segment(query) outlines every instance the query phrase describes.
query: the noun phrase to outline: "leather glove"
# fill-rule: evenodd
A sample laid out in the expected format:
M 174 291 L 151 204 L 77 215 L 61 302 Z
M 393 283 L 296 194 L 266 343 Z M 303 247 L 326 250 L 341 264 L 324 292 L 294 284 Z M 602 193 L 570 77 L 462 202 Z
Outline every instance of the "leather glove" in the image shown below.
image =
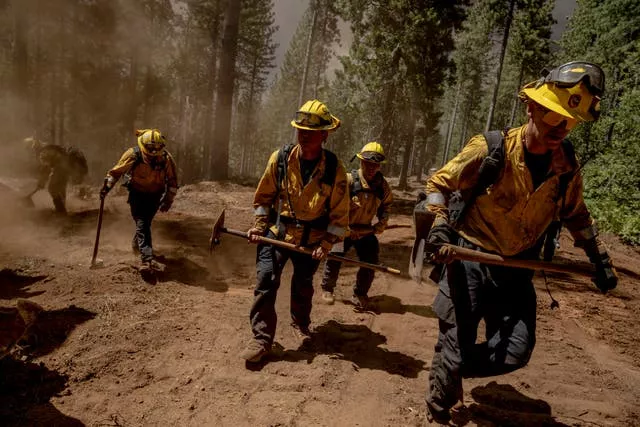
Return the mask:
M 595 264 L 596 270 L 596 274 L 592 281 L 598 288 L 603 294 L 610 290 L 616 288 L 618 280 L 617 273 L 610 260 L 608 256 L 602 261 Z
M 455 233 L 453 229 L 446 222 L 432 227 L 427 237 L 427 243 L 434 244 L 452 244 L 452 240 Z M 447 264 L 453 261 L 454 252 L 449 248 L 444 246 L 437 249 L 439 250 L 431 255 L 434 262 Z

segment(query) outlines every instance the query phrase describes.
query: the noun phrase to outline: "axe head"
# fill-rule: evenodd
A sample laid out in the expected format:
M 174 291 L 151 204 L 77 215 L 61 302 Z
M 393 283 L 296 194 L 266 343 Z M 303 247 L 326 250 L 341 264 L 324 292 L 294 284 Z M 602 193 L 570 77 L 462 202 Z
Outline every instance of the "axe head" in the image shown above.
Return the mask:
M 426 194 L 424 198 L 420 198 L 414 210 L 413 220 L 415 229 L 415 239 L 409 261 L 409 274 L 417 283 L 421 283 L 422 277 L 422 271 L 424 263 L 427 237 L 435 218 L 434 214 L 426 209 Z
M 223 210 L 217 219 L 214 224 L 209 242 L 209 252 L 212 253 L 216 245 L 220 245 L 220 236 L 224 227 L 225 214 L 225 210 Z

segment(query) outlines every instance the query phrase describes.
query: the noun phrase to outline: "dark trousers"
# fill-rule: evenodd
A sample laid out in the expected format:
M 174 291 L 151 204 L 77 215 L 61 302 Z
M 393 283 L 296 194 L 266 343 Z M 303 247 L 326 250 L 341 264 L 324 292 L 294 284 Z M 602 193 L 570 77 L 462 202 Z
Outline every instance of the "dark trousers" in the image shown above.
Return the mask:
M 48 191 L 51 196 L 56 212 L 66 212 L 66 189 L 69 177 L 69 174 L 66 169 L 60 168 L 55 168 L 51 174 L 48 185 Z
M 455 261 L 446 267 L 439 282 L 439 292 L 435 299 L 433 307 L 439 319 L 439 334 L 429 376 L 429 386 L 426 398 L 428 404 L 437 411 L 449 410 L 462 395 L 462 377 L 480 377 L 503 374 L 524 366 L 528 363 L 535 344 L 536 310 L 536 294 L 532 282 L 533 272 L 529 270 L 492 266 L 466 261 Z M 486 331 L 484 343 L 476 344 L 478 326 L 481 319 L 485 321 Z M 459 244 L 477 249 L 461 238 Z M 521 258 L 531 258 L 530 254 L 521 254 Z
M 255 339 L 266 346 L 271 346 L 274 340 L 277 321 L 277 316 L 275 306 L 277 294 L 280 284 L 282 271 L 286 263 L 290 259 L 293 266 L 293 273 L 291 281 L 290 312 L 292 321 L 304 329 L 310 325 L 310 316 L 312 307 L 313 287 L 313 276 L 320 262 L 308 255 L 275 247 L 268 244 L 259 244 L 257 250 L 256 264 L 257 276 L 257 283 L 254 293 L 254 301 L 250 313 L 250 322 Z M 275 238 L 274 234 L 269 232 L 268 237 Z
M 351 247 L 355 247 L 359 260 L 365 262 L 377 264 L 379 261 L 379 243 L 377 237 L 373 233 L 356 240 L 352 240 L 347 237 L 344 241 L 344 252 L 334 254 L 339 255 L 344 255 Z M 339 261 L 327 259 L 324 269 L 323 275 L 322 288 L 325 291 L 333 292 L 338 278 L 342 263 Z M 366 297 L 374 279 L 375 271 L 370 269 L 361 267 L 357 273 L 356 282 L 353 288 L 353 294 Z
M 153 193 L 146 193 L 133 190 L 129 191 L 128 203 L 130 204 L 131 214 L 135 222 L 136 228 L 132 243 L 139 251 L 143 262 L 152 260 L 153 256 L 151 226 L 152 221 L 159 208 L 161 198 L 163 194 Z

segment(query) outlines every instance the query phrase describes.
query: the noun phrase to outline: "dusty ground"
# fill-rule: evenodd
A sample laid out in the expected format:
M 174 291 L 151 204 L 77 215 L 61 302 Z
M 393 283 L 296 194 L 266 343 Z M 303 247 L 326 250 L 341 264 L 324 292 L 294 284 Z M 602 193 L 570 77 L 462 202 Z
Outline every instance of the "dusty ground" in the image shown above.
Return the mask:
M 408 227 L 390 230 L 381 237 L 383 263 L 403 269 L 403 277 L 378 274 L 372 290 L 373 310 L 358 314 L 342 299 L 348 299 L 356 269 L 344 267 L 337 291 L 338 301 L 334 306 L 314 305 L 312 344 L 298 349 L 288 322 L 289 268 L 285 274 L 278 304 L 279 320 L 276 351 L 265 364 L 248 369 L 238 355 L 250 337 L 248 314 L 252 298 L 255 248 L 237 237 L 225 236 L 213 256 L 208 256 L 207 245 L 212 221 L 226 207 L 228 228 L 245 229 L 251 224 L 250 202 L 253 189 L 230 184 L 206 183 L 181 189 L 172 212 L 159 215 L 154 223 L 154 245 L 167 264 L 167 270 L 154 285 L 141 280 L 130 245 L 133 227 L 124 195 L 108 195 L 99 255 L 104 261 L 104 268 L 89 270 L 99 202 L 94 195 L 85 200 L 71 197 L 69 217 L 54 216 L 46 192 L 37 194 L 35 210 L 16 205 L 7 187 L 0 186 L 0 306 L 14 306 L 16 298 L 28 298 L 46 308 L 31 334 L 11 356 L 0 362 L 0 425 L 115 426 L 170 425 L 217 426 L 424 426 L 424 393 L 438 325 L 430 306 L 437 288 L 429 283 L 418 285 L 405 276 L 412 232 Z M 542 276 L 536 277 L 539 304 L 538 343 L 530 364 L 518 372 L 499 377 L 465 381 L 465 410 L 458 422 L 462 425 L 640 426 L 640 292 L 640 253 L 609 238 L 612 255 L 621 269 L 619 289 L 604 297 L 586 279 L 549 274 L 549 288 L 561 307 L 552 311 Z M 410 224 L 411 193 L 398 193 L 397 213 L 391 223 Z M 560 256 L 570 260 L 584 259 L 565 235 Z

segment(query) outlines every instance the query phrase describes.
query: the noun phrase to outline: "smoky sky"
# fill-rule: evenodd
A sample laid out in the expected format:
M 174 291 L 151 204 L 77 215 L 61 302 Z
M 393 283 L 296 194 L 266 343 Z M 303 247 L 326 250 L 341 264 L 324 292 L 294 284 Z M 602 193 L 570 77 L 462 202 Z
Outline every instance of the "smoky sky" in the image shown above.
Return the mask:
M 285 55 L 298 24 L 309 4 L 309 0 L 275 0 L 274 4 L 275 18 L 275 23 L 280 27 L 276 34 L 275 39 L 279 44 L 275 54 L 275 68 L 272 72 L 272 77 L 277 71 L 282 63 Z M 577 4 L 576 0 L 556 0 L 553 12 L 556 24 L 552 26 L 552 40 L 559 40 L 566 27 L 568 20 Z M 351 39 L 348 26 L 349 25 L 340 25 L 342 40 L 339 54 L 347 54 Z

